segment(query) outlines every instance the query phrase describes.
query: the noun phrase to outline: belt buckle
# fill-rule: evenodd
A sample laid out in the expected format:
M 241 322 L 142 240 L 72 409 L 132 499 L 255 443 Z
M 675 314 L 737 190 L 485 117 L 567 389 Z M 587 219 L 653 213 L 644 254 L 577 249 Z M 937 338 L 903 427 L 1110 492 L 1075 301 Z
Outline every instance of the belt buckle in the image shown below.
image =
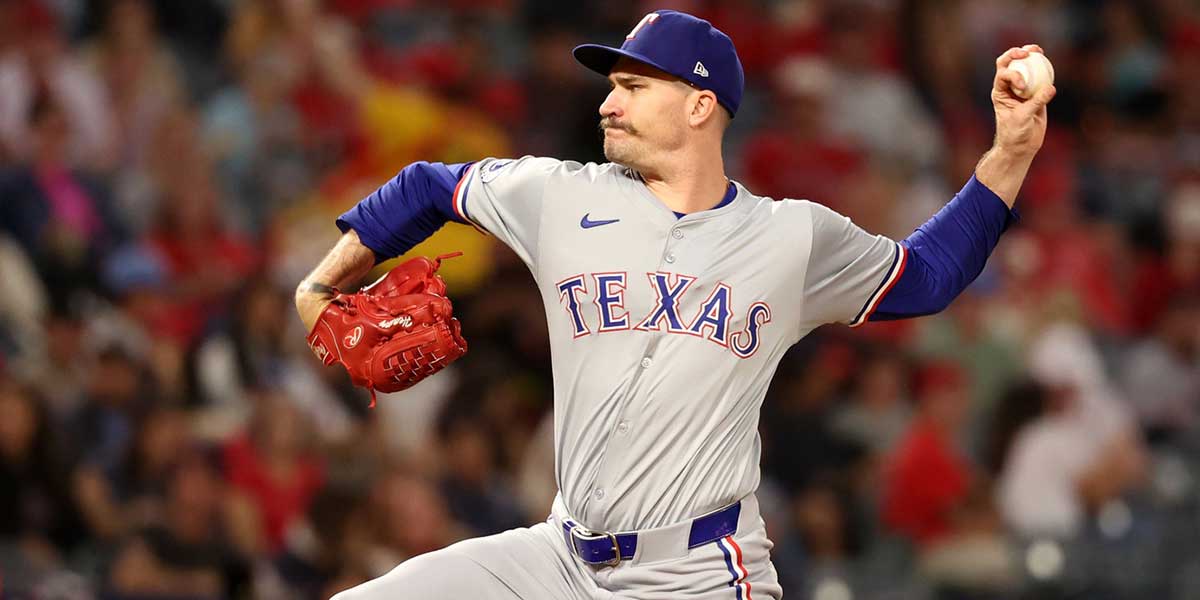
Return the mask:
M 597 563 L 593 563 L 585 558 L 584 560 L 590 564 L 598 564 L 615 567 L 619 565 L 622 559 L 620 550 L 615 533 L 608 532 L 593 532 L 583 527 L 579 523 L 570 528 L 573 548 L 577 556 L 584 558 L 578 547 L 578 542 L 581 538 L 586 538 L 597 539 L 603 537 L 607 537 L 612 546 L 613 554 L 613 558 L 608 560 Z

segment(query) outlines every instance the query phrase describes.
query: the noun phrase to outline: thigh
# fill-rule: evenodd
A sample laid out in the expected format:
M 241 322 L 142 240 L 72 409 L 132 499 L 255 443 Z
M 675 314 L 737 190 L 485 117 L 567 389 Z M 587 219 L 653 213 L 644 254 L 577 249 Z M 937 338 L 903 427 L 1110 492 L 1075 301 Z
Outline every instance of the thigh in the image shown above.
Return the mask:
M 491 536 L 463 541 L 443 549 L 415 557 L 402 563 L 385 575 L 335 595 L 332 600 L 396 600 L 442 598 L 468 598 L 486 600 L 567 600 L 585 597 L 582 590 L 588 582 L 578 579 L 578 569 L 564 561 L 565 552 L 556 547 L 546 522 L 531 527 L 516 529 Z

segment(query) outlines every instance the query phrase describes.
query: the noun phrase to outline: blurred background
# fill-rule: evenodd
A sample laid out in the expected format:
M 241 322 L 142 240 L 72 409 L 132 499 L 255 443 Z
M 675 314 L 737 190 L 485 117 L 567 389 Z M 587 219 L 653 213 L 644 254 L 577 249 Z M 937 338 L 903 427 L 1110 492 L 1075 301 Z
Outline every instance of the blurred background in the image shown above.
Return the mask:
M 982 276 L 942 315 L 911 321 L 816 330 L 785 357 L 763 408 L 763 504 L 786 597 L 808 600 L 1099 599 L 1200 599 L 1200 9 L 1192 0 L 770 0 L 727 2 L 492 0 L 0 0 L 0 598 L 319 598 L 385 572 L 406 558 L 464 539 L 542 521 L 554 492 L 549 358 L 543 309 L 528 271 L 510 251 L 467 227 L 449 225 L 418 252 L 467 251 L 443 269 L 472 351 L 449 370 L 370 409 L 339 369 L 321 368 L 307 350 L 290 298 L 295 285 L 337 238 L 333 218 L 414 160 L 456 162 L 529 153 L 600 162 L 597 109 L 608 86 L 572 61 L 569 49 L 583 41 L 617 42 L 650 9 L 674 6 L 704 16 L 733 37 L 745 66 L 749 88 L 725 148 L 730 175 L 764 196 L 808 198 L 832 206 L 871 231 L 902 238 L 954 195 L 991 142 L 993 119 L 988 95 L 996 56 L 1012 45 L 1038 42 L 1058 67 L 1047 141 L 1021 191 L 1021 223 L 1007 233 Z

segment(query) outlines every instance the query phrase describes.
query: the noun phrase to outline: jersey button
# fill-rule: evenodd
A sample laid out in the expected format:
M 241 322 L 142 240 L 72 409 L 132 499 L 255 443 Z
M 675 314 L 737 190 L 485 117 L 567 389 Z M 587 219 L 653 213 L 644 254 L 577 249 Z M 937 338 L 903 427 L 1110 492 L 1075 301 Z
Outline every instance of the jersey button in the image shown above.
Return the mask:
M 668 263 L 672 263 L 675 262 L 675 255 L 672 253 L 668 253 L 665 257 L 665 261 Z
M 630 428 L 630 427 L 627 421 L 623 421 L 618 424 L 617 429 L 617 433 L 621 435 L 627 434 Z
M 684 235 L 682 231 L 678 229 L 674 229 L 676 230 L 673 230 L 672 235 L 675 239 L 682 239 Z
M 649 368 L 652 364 L 652 360 L 648 357 L 644 357 L 641 361 L 641 366 L 644 368 Z
M 593 498 L 597 501 L 601 501 L 605 498 L 605 494 L 604 489 L 598 488 L 593 491 Z

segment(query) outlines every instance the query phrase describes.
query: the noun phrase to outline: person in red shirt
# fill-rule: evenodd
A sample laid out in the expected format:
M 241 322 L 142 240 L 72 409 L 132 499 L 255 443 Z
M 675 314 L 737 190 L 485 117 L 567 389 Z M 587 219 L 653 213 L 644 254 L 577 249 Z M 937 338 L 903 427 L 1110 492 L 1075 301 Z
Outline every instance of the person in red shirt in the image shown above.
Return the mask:
M 265 395 L 260 398 L 256 419 L 247 434 L 234 439 L 224 447 L 224 463 L 228 480 L 256 510 L 263 540 L 268 551 L 274 553 L 281 549 L 289 527 L 304 516 L 312 500 L 325 482 L 323 464 L 306 450 L 305 440 L 311 439 L 301 413 L 284 399 Z
M 950 363 L 935 363 L 926 366 L 919 375 L 918 413 L 910 429 L 885 462 L 882 520 L 889 529 L 921 546 L 927 546 L 951 533 L 953 512 L 966 500 L 972 480 L 970 464 L 956 446 L 956 437 L 965 421 L 969 392 L 962 370 Z
M 784 108 L 766 126 L 753 134 L 744 145 L 742 168 L 749 186 L 777 199 L 787 197 L 802 188 L 809 197 L 820 198 L 822 203 L 836 209 L 840 206 L 847 187 L 866 168 L 866 158 L 849 139 L 842 138 L 829 129 L 826 108 L 833 99 L 834 73 L 827 61 L 817 57 L 793 58 L 776 69 L 773 89 L 777 106 Z
M 177 173 L 166 193 L 157 224 L 149 233 L 146 243 L 163 261 L 172 293 L 174 321 L 161 334 L 186 345 L 197 340 L 209 320 L 223 314 L 228 300 L 259 265 L 256 248 L 232 229 L 222 212 L 221 203 L 210 172 L 204 167 L 192 165 L 192 174 Z

